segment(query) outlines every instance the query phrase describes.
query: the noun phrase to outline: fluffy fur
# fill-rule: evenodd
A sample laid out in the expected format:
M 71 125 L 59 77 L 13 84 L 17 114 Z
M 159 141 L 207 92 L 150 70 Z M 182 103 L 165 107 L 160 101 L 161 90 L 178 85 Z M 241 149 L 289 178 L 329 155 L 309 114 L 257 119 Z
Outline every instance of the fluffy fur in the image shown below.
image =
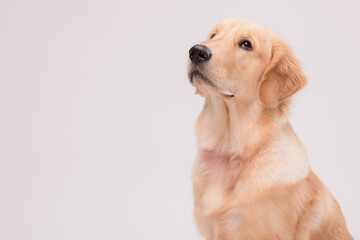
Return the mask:
M 193 168 L 194 210 L 196 221 L 201 234 L 208 240 L 266 240 L 270 239 L 313 240 L 348 240 L 353 239 L 349 233 L 339 206 L 326 187 L 310 169 L 304 147 L 295 134 L 287 118 L 290 97 L 307 83 L 299 63 L 288 46 L 273 32 L 254 22 L 231 19 L 227 19 L 216 26 L 210 34 L 209 39 L 201 43 L 211 49 L 212 57 L 209 61 L 196 65 L 189 61 L 188 68 L 190 80 L 201 96 L 205 97 L 205 104 L 196 124 L 196 132 L 198 139 L 198 155 Z M 249 39 L 254 49 L 250 51 L 239 48 L 238 42 Z M 221 92 L 231 92 L 235 96 L 230 98 Z M 198 70 L 202 77 L 191 73 Z M 204 77 L 212 83 L 205 82 Z

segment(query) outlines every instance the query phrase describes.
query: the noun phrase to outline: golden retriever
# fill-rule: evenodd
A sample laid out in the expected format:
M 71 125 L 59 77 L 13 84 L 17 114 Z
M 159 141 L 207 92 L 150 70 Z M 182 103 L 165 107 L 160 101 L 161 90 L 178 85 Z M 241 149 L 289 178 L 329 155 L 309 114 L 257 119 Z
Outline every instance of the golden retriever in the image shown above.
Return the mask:
M 205 98 L 205 103 L 196 125 L 196 132 L 198 140 L 198 155 L 193 168 L 194 214 L 200 233 L 208 240 L 348 240 L 353 239 L 347 229 L 343 215 L 337 202 L 316 175 L 310 169 L 304 147 L 294 132 L 288 120 L 287 115 L 291 96 L 308 82 L 302 72 L 299 62 L 294 56 L 289 46 L 274 32 L 254 22 L 228 18 L 216 26 L 210 34 L 207 40 L 191 48 L 189 52 L 188 73 L 190 82 L 196 88 L 196 92 Z

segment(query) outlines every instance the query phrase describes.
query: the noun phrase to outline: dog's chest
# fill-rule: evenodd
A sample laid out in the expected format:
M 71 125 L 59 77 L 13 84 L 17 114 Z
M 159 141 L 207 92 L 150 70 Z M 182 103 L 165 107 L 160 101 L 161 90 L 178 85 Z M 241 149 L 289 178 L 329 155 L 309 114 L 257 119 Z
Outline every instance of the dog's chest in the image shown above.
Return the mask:
M 196 169 L 201 172 L 195 174 L 194 185 L 198 184 L 200 186 L 195 186 L 195 189 L 201 189 L 201 191 L 195 192 L 195 196 L 198 200 L 198 203 L 201 207 L 206 215 L 218 211 L 225 205 L 229 198 L 231 198 L 232 189 L 236 179 L 239 175 L 241 164 L 241 158 L 237 156 L 233 156 L 224 154 L 217 154 L 213 152 L 203 152 L 198 160 Z

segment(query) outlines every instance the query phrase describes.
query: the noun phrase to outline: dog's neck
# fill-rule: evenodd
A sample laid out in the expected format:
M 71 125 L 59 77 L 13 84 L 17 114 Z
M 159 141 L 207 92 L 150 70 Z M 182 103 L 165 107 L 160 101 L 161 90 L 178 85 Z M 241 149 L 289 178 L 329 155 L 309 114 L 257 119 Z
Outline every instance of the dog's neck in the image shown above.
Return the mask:
M 244 104 L 236 99 L 226 99 L 218 97 L 206 97 L 204 108 L 198 119 L 197 124 L 196 131 L 198 138 L 198 145 L 201 150 L 209 150 L 214 151 L 220 154 L 230 154 L 245 157 L 250 156 L 256 152 L 258 148 L 264 145 L 268 142 L 275 136 L 280 133 L 280 129 L 288 122 L 287 117 L 278 110 L 272 109 L 267 109 L 258 102 L 250 104 Z

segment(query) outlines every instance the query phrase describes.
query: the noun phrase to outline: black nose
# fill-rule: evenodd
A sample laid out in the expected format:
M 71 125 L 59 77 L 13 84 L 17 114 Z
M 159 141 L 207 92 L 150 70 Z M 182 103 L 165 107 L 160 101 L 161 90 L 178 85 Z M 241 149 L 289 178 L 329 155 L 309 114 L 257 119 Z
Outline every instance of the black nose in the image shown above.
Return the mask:
M 212 54 L 209 48 L 203 45 L 194 45 L 189 51 L 189 56 L 191 60 L 194 64 L 198 64 L 202 62 L 207 61 L 211 59 Z

